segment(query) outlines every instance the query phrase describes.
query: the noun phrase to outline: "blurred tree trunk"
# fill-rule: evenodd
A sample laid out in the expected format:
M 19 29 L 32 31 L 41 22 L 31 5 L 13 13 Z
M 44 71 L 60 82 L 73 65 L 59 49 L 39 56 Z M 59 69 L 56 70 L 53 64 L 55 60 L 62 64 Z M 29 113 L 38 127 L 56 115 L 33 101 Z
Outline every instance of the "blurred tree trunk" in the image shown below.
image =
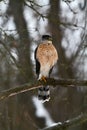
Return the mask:
M 61 20 L 60 14 L 61 16 L 60 4 L 60 0 L 50 0 L 50 5 L 51 5 L 48 18 L 50 27 L 52 33 L 53 39 L 53 43 L 57 49 L 58 51 L 59 56 L 58 65 L 58 77 L 61 77 L 65 79 L 72 78 L 74 79 L 75 78 L 75 74 L 76 70 L 74 69 L 73 68 L 73 59 L 71 56 L 71 59 L 67 58 L 65 52 L 66 50 L 63 48 L 61 42 L 62 44 L 62 39 L 64 32 L 63 34 L 63 30 L 60 26 L 61 24 L 59 23 L 63 22 Z M 76 88 L 59 88 L 61 89 L 56 88 L 57 90 L 55 92 L 55 96 L 58 99 L 56 100 L 54 99 L 52 109 L 53 107 L 53 111 L 55 111 L 55 114 L 53 114 L 54 119 L 57 121 L 58 121 L 58 117 L 59 117 L 59 121 L 61 121 L 65 120 L 70 117 L 71 117 L 71 113 L 74 112 L 75 109 L 78 109 L 80 104 L 83 100 L 83 99 L 82 95 L 77 92 Z M 65 103 L 62 99 L 63 96 L 64 97 L 68 100 Z M 75 94 L 76 94 L 78 98 L 75 99 Z M 79 114 L 80 110 L 80 108 L 78 111 Z M 58 97 L 62 97 L 60 98 L 58 98 Z M 77 101 L 78 103 L 78 104 L 76 103 Z M 51 103 L 50 105 L 52 105 Z M 58 105 L 58 109 L 57 107 Z
M 20 84 L 28 82 L 33 78 L 32 67 L 30 56 L 30 45 L 31 47 L 30 42 L 31 42 L 29 37 L 26 23 L 23 12 L 24 10 L 24 0 L 10 0 L 9 3 L 9 8 L 8 13 L 10 14 L 11 12 L 11 14 L 14 18 L 14 20 L 16 27 L 19 37 L 18 50 L 18 55 L 19 63 L 18 63 L 20 70 L 19 69 L 20 73 L 19 78 Z
M 23 12 L 24 12 L 24 0 L 10 0 L 9 2 L 9 6 L 7 11 L 9 16 L 10 15 L 13 16 L 15 25 L 19 36 L 19 42 L 17 44 L 18 49 L 17 47 L 18 55 L 18 63 L 19 71 L 18 80 L 18 84 L 23 84 L 28 82 L 32 80 L 33 80 L 33 78 L 32 65 L 30 55 L 31 57 L 30 53 L 31 54 L 30 50 L 31 44 L 30 44 L 31 42 L 27 28 L 27 24 L 25 20 Z M 24 130 L 24 129 L 28 129 L 28 128 L 33 130 L 34 128 L 32 120 L 32 118 L 34 119 L 33 115 L 35 115 L 31 113 L 34 113 L 32 107 L 31 97 L 32 93 L 30 92 L 26 92 L 28 93 L 24 93 L 17 96 L 16 104 L 15 108 L 17 111 L 16 116 L 14 120 L 15 120 L 15 126 L 16 126 L 15 128 L 19 130 L 19 129 Z M 9 106 L 10 108 L 10 105 Z M 15 112 L 14 113 L 15 115 Z
M 69 60 L 66 56 L 64 48 L 62 46 L 61 41 L 62 43 L 63 31 L 60 26 L 61 21 L 60 14 L 61 14 L 60 11 L 60 0 L 50 0 L 50 4 L 51 6 L 49 16 L 49 22 L 51 30 L 53 37 L 53 42 L 56 47 L 58 51 L 59 56 L 58 65 L 58 75 L 63 78 L 74 78 L 75 69 L 74 71 L 72 67 L 72 61 L 70 60 L 69 62 Z

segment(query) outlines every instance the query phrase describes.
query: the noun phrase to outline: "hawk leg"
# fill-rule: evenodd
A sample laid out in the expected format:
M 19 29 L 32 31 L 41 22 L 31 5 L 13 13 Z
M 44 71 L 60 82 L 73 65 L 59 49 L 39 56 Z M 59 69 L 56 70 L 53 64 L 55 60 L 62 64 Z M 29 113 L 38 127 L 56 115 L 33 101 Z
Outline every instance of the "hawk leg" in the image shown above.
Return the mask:
M 40 80 L 45 82 L 46 83 L 47 82 L 46 77 L 42 76 Z

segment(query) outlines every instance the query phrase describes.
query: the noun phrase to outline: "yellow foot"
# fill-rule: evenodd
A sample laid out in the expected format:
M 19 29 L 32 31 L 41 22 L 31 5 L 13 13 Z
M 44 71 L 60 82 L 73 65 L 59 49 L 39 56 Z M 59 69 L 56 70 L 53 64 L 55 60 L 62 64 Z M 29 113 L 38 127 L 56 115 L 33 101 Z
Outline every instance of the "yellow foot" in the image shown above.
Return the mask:
M 45 82 L 47 81 L 46 78 L 47 77 L 42 76 L 40 80 L 41 80 Z

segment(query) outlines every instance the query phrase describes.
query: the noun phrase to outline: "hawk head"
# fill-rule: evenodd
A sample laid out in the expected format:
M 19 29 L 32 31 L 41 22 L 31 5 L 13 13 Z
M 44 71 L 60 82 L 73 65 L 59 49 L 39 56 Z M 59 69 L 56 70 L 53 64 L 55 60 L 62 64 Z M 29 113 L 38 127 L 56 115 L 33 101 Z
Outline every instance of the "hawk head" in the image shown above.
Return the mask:
M 42 40 L 44 41 L 45 40 L 52 41 L 52 37 L 49 35 L 42 35 Z
M 52 37 L 49 35 L 42 35 L 42 41 L 46 40 L 51 41 L 52 41 Z

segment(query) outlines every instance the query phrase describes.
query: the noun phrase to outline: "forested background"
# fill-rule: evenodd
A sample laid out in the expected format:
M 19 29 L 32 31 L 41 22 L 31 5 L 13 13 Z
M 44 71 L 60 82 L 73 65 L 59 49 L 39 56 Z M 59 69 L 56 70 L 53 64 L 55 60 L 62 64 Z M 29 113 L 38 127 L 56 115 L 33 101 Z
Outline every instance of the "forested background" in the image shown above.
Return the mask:
M 54 68 L 51 77 L 58 79 L 64 79 L 69 80 L 67 79 L 86 80 L 87 78 L 87 19 L 87 7 L 86 0 L 0 0 L 0 92 L 7 90 L 14 87 L 23 85 L 23 84 L 32 82 L 36 79 L 35 70 L 34 51 L 36 47 L 39 43 L 43 34 L 48 34 L 52 35 L 53 39 L 53 43 L 58 51 L 59 57 L 57 64 Z M 87 86 L 83 87 L 84 86 L 69 87 L 55 86 L 57 87 L 50 86 L 51 92 L 51 97 L 50 101 L 43 104 L 37 100 L 37 89 L 16 95 L 0 101 L 0 130 L 34 130 L 41 129 L 45 127 L 48 127 L 55 123 L 60 122 L 68 121 L 82 114 L 86 115 L 87 111 Z M 73 127 L 65 128 L 68 130 L 87 130 L 87 119 L 84 120 L 77 125 L 75 123 Z

